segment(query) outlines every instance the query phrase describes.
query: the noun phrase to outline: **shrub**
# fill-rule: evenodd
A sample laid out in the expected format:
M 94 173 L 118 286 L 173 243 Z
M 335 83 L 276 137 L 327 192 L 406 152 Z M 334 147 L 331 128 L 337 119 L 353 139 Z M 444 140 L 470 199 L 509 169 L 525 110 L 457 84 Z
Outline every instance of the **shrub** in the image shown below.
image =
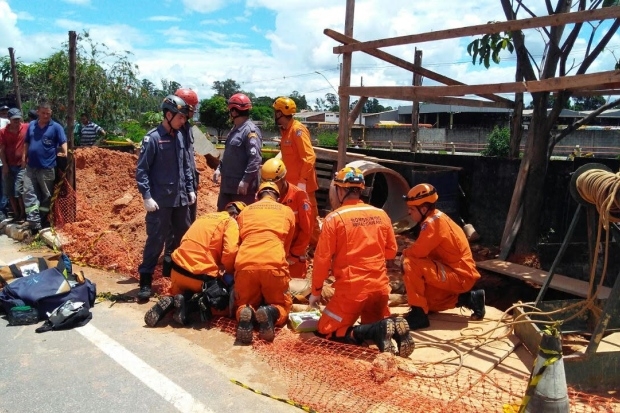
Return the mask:
M 140 123 L 134 120 L 129 120 L 122 123 L 121 126 L 125 133 L 125 137 L 131 140 L 132 142 L 137 143 L 141 142 L 145 135 L 147 131 L 140 125 Z
M 496 126 L 488 137 L 487 144 L 486 148 L 482 151 L 482 155 L 487 156 L 505 157 L 509 156 L 510 144 L 510 132 L 509 128 L 499 128 Z
M 334 131 L 319 131 L 318 134 L 317 138 L 319 145 L 319 146 L 336 147 L 338 146 L 338 132 Z

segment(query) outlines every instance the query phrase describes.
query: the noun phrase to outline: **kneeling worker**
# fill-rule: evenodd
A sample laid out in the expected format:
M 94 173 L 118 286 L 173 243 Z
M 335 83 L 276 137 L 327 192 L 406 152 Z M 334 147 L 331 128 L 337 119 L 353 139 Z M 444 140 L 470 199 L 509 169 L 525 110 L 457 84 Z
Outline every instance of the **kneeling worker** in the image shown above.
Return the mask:
M 358 168 L 346 167 L 339 171 L 333 181 L 338 200 L 342 205 L 326 216 L 315 252 L 310 306 L 316 306 L 320 300 L 323 284 L 331 271 L 335 279 L 333 286 L 336 292 L 323 311 L 318 323 L 318 334 L 336 341 L 360 345 L 367 340 L 373 341 L 381 352 L 394 352 L 391 339 L 394 338 L 398 346 L 398 354 L 406 358 L 413 352 L 414 346 L 407 323 L 402 317 L 390 318 L 388 303 L 390 289 L 385 260 L 395 259 L 397 246 L 391 221 L 385 211 L 364 203 L 360 198 L 365 182 L 363 174 Z M 353 326 L 359 316 L 362 324 Z
M 266 341 L 273 341 L 275 336 L 274 327 L 285 325 L 292 303 L 292 298 L 288 292 L 290 277 L 286 257 L 294 235 L 295 218 L 292 209 L 277 202 L 279 195 L 278 186 L 272 182 L 264 182 L 259 186 L 256 202 L 246 207 L 238 217 L 240 244 L 235 263 L 235 291 L 237 310 L 236 315 L 238 322 L 236 337 L 239 342 L 249 344 L 253 339 L 253 320 L 259 323 L 259 337 Z
M 295 227 L 293 240 L 287 258 L 289 265 L 289 270 L 291 278 L 306 278 L 307 267 L 306 254 L 313 233 L 314 223 L 314 215 L 310 201 L 307 193 L 296 186 L 290 183 L 285 179 L 287 172 L 286 167 L 281 159 L 273 158 L 266 161 L 261 168 L 261 180 L 264 182 L 274 182 L 277 186 L 280 194 L 278 202 L 291 208 L 295 215 Z
M 412 330 L 428 327 L 430 323 L 427 315 L 429 311 L 434 312 L 460 307 L 465 307 L 473 311 L 471 320 L 482 320 L 485 314 L 485 297 L 484 290 L 471 290 L 475 283 L 480 277 L 475 264 L 470 247 L 464 232 L 450 217 L 434 207 L 439 197 L 436 190 L 431 184 L 420 184 L 411 188 L 405 199 L 411 219 L 420 226 L 419 236 L 411 246 L 403 251 L 403 261 L 404 279 L 410 311 L 404 316 Z
M 197 293 L 203 293 L 202 304 L 208 307 L 203 309 L 214 315 L 228 315 L 229 299 L 228 295 L 233 281 L 234 264 L 238 249 L 239 231 L 236 218 L 246 206 L 243 202 L 238 201 L 227 204 L 224 211 L 211 213 L 202 216 L 193 223 L 182 238 L 179 247 L 171 254 L 172 262 L 170 296 L 163 297 L 145 314 L 145 323 L 152 328 L 175 306 L 176 310 L 173 316 L 173 320 L 182 325 L 186 324 L 187 311 L 186 302 Z M 223 277 L 218 276 L 221 269 L 225 272 Z

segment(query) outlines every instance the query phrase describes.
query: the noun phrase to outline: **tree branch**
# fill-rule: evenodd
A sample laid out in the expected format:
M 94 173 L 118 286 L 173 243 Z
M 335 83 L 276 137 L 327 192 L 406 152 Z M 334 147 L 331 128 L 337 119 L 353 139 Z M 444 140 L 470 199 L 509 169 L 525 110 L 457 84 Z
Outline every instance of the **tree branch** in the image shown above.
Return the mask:
M 620 27 L 620 19 L 616 19 L 607 32 L 602 38 L 589 55 L 587 55 L 582 64 L 580 68 L 578 69 L 577 74 L 584 74 L 590 66 L 599 55 L 605 48 L 611 39 L 616 33 Z
M 595 110 L 585 117 L 575 122 L 557 134 L 553 136 L 552 140 L 551 140 L 549 153 L 551 153 L 555 145 L 568 135 L 581 126 L 589 124 L 590 122 L 600 114 L 605 111 L 620 105 L 620 99 L 609 102 Z

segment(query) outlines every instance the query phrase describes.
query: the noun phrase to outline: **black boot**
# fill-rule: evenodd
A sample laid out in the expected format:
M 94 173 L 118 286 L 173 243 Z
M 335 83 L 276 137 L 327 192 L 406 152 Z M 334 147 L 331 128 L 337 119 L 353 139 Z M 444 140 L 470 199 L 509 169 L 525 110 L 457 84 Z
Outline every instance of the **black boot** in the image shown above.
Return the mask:
M 252 319 L 254 315 L 253 309 L 247 305 L 241 309 L 236 334 L 236 340 L 244 344 L 251 344 L 253 340 L 253 326 Z
M 394 351 L 391 339 L 395 331 L 394 321 L 388 318 L 371 324 L 366 324 L 353 327 L 351 333 L 357 344 L 362 345 L 367 339 L 375 343 L 381 352 L 389 352 L 394 353 Z
M 409 357 L 412 353 L 415 347 L 414 341 L 410 334 L 410 331 L 408 323 L 402 316 L 397 316 L 393 318 L 395 329 L 394 338 L 397 344 L 398 355 L 405 358 Z
M 166 254 L 163 259 L 162 266 L 162 276 L 167 278 L 171 276 L 172 264 L 172 260 L 170 255 Z
M 138 301 L 148 301 L 152 293 L 151 284 L 152 286 L 152 274 L 140 273 L 140 289 L 137 295 Z
M 150 327 L 155 327 L 158 322 L 173 308 L 173 297 L 169 296 L 165 296 L 160 298 L 156 304 L 150 309 L 146 313 L 144 319 L 146 325 Z
M 274 306 L 269 305 L 265 306 L 261 306 L 256 312 L 256 319 L 259 324 L 259 337 L 264 340 L 269 342 L 273 342 L 275 335 L 275 324 L 280 316 L 279 310 Z
M 425 328 L 430 326 L 430 322 L 427 315 L 422 308 L 418 307 L 414 307 L 412 306 L 409 312 L 404 315 L 404 317 L 408 324 L 410 330 L 415 330 Z
M 181 325 L 186 325 L 187 321 L 187 309 L 186 302 L 185 298 L 183 294 L 178 294 L 174 296 L 174 307 L 177 309 L 173 315 L 173 320 L 177 323 Z
M 457 307 L 464 307 L 472 310 L 471 320 L 477 321 L 483 319 L 486 313 L 485 306 L 485 292 L 482 288 L 478 290 L 473 290 L 469 292 L 465 293 L 459 295 L 457 303 Z

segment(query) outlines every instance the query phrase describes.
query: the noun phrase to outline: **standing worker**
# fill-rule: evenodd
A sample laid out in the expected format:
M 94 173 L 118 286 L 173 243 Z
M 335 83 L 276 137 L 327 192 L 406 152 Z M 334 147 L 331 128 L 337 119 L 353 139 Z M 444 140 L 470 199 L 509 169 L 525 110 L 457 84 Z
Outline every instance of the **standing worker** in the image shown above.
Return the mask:
M 468 242 L 464 232 L 450 217 L 435 207 L 439 197 L 435 188 L 429 184 L 419 184 L 410 189 L 405 198 L 410 217 L 420 228 L 419 236 L 411 246 L 403 251 L 403 275 L 410 311 L 404 316 L 412 330 L 428 327 L 430 323 L 427 315 L 429 311 L 435 312 L 464 306 L 472 311 L 471 320 L 483 320 L 485 313 L 485 290 L 471 290 L 475 283 L 480 277 Z
M 221 182 L 217 205 L 219 211 L 223 210 L 229 202 L 240 201 L 248 205 L 254 202 L 256 193 L 259 183 L 259 171 L 262 161 L 261 149 L 262 145 L 262 138 L 260 130 L 249 118 L 249 112 L 252 108 L 251 100 L 244 94 L 236 93 L 228 101 L 229 114 L 233 122 L 233 128 L 229 133 L 226 140 L 222 160 L 213 175 L 213 181 L 217 183 Z
M 182 238 L 180 245 L 172 254 L 172 262 L 170 295 L 162 297 L 145 315 L 145 323 L 152 328 L 174 307 L 176 310 L 172 319 L 180 325 L 185 325 L 187 321 L 187 301 L 197 293 L 203 293 L 203 304 L 210 308 L 206 309 L 209 315 L 228 315 L 230 288 L 233 282 L 234 264 L 238 249 L 239 233 L 236 217 L 245 208 L 245 204 L 237 201 L 226 206 L 226 211 L 210 213 L 202 216 L 193 223 Z
M 281 139 L 280 146 L 282 159 L 287 169 L 287 174 L 286 178 L 288 182 L 307 192 L 312 206 L 313 216 L 313 235 L 310 244 L 315 245 L 318 239 L 319 227 L 317 222 L 318 216 L 318 208 L 315 193 L 318 189 L 318 185 L 315 168 L 316 156 L 313 148 L 309 131 L 304 125 L 292 117 L 296 112 L 296 103 L 288 97 L 278 97 L 273 104 L 275 124 L 280 128 Z
M 21 110 L 13 108 L 8 111 L 10 122 L 4 129 L 0 129 L 0 158 L 2 165 L 2 179 L 4 194 L 10 202 L 15 221 L 21 221 L 25 219 L 25 213 L 22 195 L 23 189 L 23 180 L 25 172 L 25 166 L 23 154 L 26 135 L 29 125 L 23 122 Z
M 101 127 L 95 123 L 91 121 L 89 116 L 85 113 L 81 113 L 80 120 L 78 131 L 79 141 L 79 146 L 92 146 L 99 142 L 98 134 L 106 136 L 106 131 Z
M 279 197 L 278 202 L 291 208 L 295 216 L 295 227 L 293 240 L 287 258 L 289 265 L 289 270 L 291 278 L 305 278 L 308 264 L 307 259 L 307 250 L 312 234 L 313 225 L 311 205 L 306 192 L 301 190 L 294 185 L 290 183 L 285 179 L 287 172 L 286 167 L 281 159 L 275 158 L 271 158 L 265 162 L 261 168 L 261 180 L 264 182 L 273 182 L 277 185 L 279 192 Z
M 259 338 L 272 342 L 275 336 L 274 327 L 285 325 L 292 303 L 292 298 L 288 292 L 290 278 L 286 256 L 293 239 L 295 220 L 293 211 L 288 207 L 277 202 L 279 190 L 274 182 L 263 182 L 257 191 L 257 201 L 243 210 L 238 217 L 240 244 L 235 263 L 235 289 L 238 325 L 236 335 L 237 340 L 245 345 L 253 341 L 253 319 L 259 323 Z
M 182 135 L 179 130 L 186 124 L 189 109 L 184 100 L 174 95 L 168 95 L 161 104 L 164 119 L 158 127 L 149 131 L 143 139 L 136 170 L 136 179 L 138 188 L 144 200 L 147 238 L 145 243 L 142 262 L 138 269 L 140 276 L 140 289 L 137 300 L 144 301 L 151 297 L 152 276 L 169 231 L 173 233 L 175 243 L 179 243 L 190 225 L 188 207 L 196 201 L 190 166 Z
M 385 261 L 395 259 L 397 248 L 396 240 L 391 221 L 385 211 L 364 203 L 360 198 L 365 182 L 363 174 L 358 168 L 346 167 L 337 173 L 333 181 L 341 206 L 326 216 L 315 252 L 310 306 L 316 306 L 320 299 L 324 282 L 331 272 L 335 279 L 333 286 L 335 293 L 323 311 L 318 323 L 318 334 L 335 341 L 360 345 L 369 340 L 373 341 L 381 352 L 393 352 L 391 340 L 393 336 L 398 346 L 398 355 L 408 357 L 415 347 L 407 323 L 402 317 L 388 318 L 391 314 L 388 305 L 390 288 Z M 354 326 L 355 321 L 361 317 L 360 325 Z

